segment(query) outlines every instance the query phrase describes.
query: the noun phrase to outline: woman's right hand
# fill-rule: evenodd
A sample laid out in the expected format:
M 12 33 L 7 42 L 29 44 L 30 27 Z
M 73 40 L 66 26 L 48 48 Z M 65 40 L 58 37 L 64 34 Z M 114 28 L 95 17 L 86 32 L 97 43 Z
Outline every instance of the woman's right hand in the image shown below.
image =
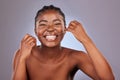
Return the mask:
M 35 37 L 32 36 L 28 34 L 26 34 L 21 41 L 20 50 L 20 55 L 23 59 L 27 59 L 25 58 L 29 57 L 30 53 L 31 55 L 32 48 L 36 46 L 36 41 Z

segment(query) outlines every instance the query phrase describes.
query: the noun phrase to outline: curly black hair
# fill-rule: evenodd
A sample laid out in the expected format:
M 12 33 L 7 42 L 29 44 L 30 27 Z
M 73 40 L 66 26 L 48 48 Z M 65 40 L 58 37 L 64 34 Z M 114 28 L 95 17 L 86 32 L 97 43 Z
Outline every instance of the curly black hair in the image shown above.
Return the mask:
M 62 13 L 61 9 L 52 5 L 48 5 L 50 6 L 43 6 L 42 9 L 38 10 L 38 11 L 35 17 L 35 23 L 36 23 L 38 16 L 42 14 L 44 12 L 50 10 L 54 10 L 58 12 L 63 18 L 64 23 L 66 26 L 65 16 L 63 12 Z

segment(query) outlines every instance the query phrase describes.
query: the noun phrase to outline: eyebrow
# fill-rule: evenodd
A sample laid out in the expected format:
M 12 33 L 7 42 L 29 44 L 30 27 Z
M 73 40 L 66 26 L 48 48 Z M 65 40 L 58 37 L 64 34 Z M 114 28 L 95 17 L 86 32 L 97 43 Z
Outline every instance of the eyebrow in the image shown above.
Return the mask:
M 54 20 L 53 21 L 53 22 L 60 21 L 61 23 L 61 20 L 60 19 L 56 19 Z
M 39 23 L 44 22 L 49 22 L 46 20 L 40 20 Z
M 58 21 L 61 22 L 61 20 L 60 19 L 56 19 L 52 21 L 54 22 Z M 44 22 L 49 22 L 46 20 L 40 20 L 39 23 Z

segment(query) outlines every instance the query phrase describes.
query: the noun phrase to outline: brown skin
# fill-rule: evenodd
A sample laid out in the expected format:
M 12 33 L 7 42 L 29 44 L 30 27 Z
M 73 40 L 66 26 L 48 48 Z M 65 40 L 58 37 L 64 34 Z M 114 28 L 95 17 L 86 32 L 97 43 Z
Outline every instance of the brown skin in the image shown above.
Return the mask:
M 86 33 L 81 24 L 77 21 L 71 21 L 67 29 L 66 29 L 64 25 L 63 18 L 58 12 L 52 10 L 48 10 L 50 11 L 45 12 L 41 15 L 40 15 L 36 24 L 35 32 L 37 36 L 41 43 L 41 46 L 37 46 L 36 44 L 36 40 L 35 38 L 28 34 L 22 39 L 20 48 L 16 53 L 14 60 L 13 71 L 13 80 L 73 80 L 74 75 L 75 73 L 78 69 L 82 70 L 82 71 L 93 79 L 96 80 L 114 80 L 114 77 L 111 69 L 109 65 L 101 53 L 96 47 L 92 41 Z M 79 51 L 62 47 L 61 48 L 60 43 L 66 31 L 73 33 L 73 34 L 79 42 L 83 44 L 87 52 L 87 54 L 81 51 Z M 51 40 L 46 38 L 48 36 L 52 36 L 50 35 L 56 36 L 56 38 Z

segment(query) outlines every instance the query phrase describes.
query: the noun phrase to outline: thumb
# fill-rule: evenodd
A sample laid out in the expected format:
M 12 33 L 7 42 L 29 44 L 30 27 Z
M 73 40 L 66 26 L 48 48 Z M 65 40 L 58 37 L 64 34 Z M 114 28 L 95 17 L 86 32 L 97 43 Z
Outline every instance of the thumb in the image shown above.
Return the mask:
M 74 31 L 72 29 L 68 27 L 69 28 L 64 29 L 69 32 L 70 32 Z

